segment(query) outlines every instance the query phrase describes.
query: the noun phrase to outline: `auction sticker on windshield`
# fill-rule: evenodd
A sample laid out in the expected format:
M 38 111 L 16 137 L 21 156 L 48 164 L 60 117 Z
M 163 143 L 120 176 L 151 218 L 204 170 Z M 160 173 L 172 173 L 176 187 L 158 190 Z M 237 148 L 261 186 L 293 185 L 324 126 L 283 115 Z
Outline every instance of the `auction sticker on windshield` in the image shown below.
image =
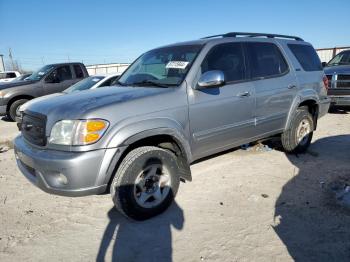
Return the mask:
M 166 66 L 167 69 L 185 69 L 189 62 L 185 61 L 169 61 Z

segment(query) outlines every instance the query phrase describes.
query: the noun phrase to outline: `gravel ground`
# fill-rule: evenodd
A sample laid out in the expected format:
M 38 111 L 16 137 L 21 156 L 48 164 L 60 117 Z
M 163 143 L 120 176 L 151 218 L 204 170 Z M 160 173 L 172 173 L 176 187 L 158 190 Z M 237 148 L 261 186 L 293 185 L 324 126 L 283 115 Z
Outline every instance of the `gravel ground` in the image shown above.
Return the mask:
M 6 118 L 8 117 L 1 117 L 0 115 L 0 144 L 4 144 L 6 143 L 11 144 L 14 137 L 18 135 L 19 133 L 18 129 L 15 123 L 8 121 L 10 120 Z
M 235 150 L 203 160 L 191 166 L 194 182 L 181 184 L 175 203 L 163 214 L 153 219 L 143 222 L 135 222 L 127 220 L 114 210 L 110 195 L 69 198 L 46 194 L 30 184 L 17 170 L 12 149 L 0 154 L 0 261 L 112 261 L 314 261 L 350 261 L 350 211 L 344 206 L 348 181 L 350 186 L 350 114 L 339 112 L 328 115 L 321 119 L 308 154 L 301 155 L 287 155 L 277 149 L 263 152 Z M 1 132 L 14 123 L 0 121 Z

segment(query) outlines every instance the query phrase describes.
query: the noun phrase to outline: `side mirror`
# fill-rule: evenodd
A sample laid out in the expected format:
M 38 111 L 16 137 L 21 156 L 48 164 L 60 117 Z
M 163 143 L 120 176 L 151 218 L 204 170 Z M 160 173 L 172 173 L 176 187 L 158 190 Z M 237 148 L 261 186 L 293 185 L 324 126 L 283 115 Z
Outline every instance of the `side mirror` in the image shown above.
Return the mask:
M 224 74 L 222 71 L 218 70 L 211 70 L 213 71 L 208 71 L 202 74 L 198 82 L 198 89 L 205 88 L 222 86 L 225 82 L 225 79 Z
M 327 66 L 327 62 L 323 62 L 321 63 L 323 68 Z

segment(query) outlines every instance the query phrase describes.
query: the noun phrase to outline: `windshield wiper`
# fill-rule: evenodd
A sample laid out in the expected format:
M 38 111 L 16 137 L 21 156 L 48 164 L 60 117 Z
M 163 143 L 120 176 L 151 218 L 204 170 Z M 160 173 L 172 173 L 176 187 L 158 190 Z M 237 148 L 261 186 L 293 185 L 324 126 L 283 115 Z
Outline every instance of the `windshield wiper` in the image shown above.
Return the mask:
M 136 86 L 138 86 L 151 85 L 164 88 L 168 88 L 169 86 L 173 86 L 173 84 L 163 84 L 156 82 L 155 82 L 151 80 L 142 80 L 144 81 L 136 82 L 129 85 Z

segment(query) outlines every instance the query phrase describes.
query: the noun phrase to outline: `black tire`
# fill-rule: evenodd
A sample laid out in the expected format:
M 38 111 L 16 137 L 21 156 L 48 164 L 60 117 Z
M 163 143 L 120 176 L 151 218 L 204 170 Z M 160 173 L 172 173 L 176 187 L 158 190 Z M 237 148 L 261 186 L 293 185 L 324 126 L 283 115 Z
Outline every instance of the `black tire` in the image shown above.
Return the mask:
M 11 119 L 9 120 L 15 121 L 16 119 L 16 113 L 18 108 L 25 103 L 29 101 L 28 99 L 21 99 L 14 101 L 10 106 L 9 110 L 7 115 L 9 116 L 7 117 Z
M 123 215 L 136 220 L 145 220 L 155 216 L 165 211 L 171 204 L 177 193 L 180 181 L 179 174 L 179 169 L 176 156 L 170 151 L 156 147 L 150 146 L 143 146 L 135 149 L 128 153 L 122 161 L 112 181 L 110 190 L 112 199 L 116 207 Z M 163 201 L 154 207 L 142 207 L 137 201 L 137 197 L 135 194 L 135 183 L 139 174 L 143 172 L 147 166 L 154 164 L 160 165 L 167 170 L 170 177 L 170 183 L 167 196 L 165 193 Z
M 291 122 L 289 129 L 283 132 L 281 136 L 281 140 L 284 150 L 288 153 L 305 153 L 309 146 L 311 142 L 313 134 L 314 126 L 314 121 L 312 115 L 308 111 L 307 107 L 301 107 L 297 109 L 297 110 Z M 302 121 L 308 121 L 310 125 L 311 131 L 302 141 L 298 142 L 298 128 Z

